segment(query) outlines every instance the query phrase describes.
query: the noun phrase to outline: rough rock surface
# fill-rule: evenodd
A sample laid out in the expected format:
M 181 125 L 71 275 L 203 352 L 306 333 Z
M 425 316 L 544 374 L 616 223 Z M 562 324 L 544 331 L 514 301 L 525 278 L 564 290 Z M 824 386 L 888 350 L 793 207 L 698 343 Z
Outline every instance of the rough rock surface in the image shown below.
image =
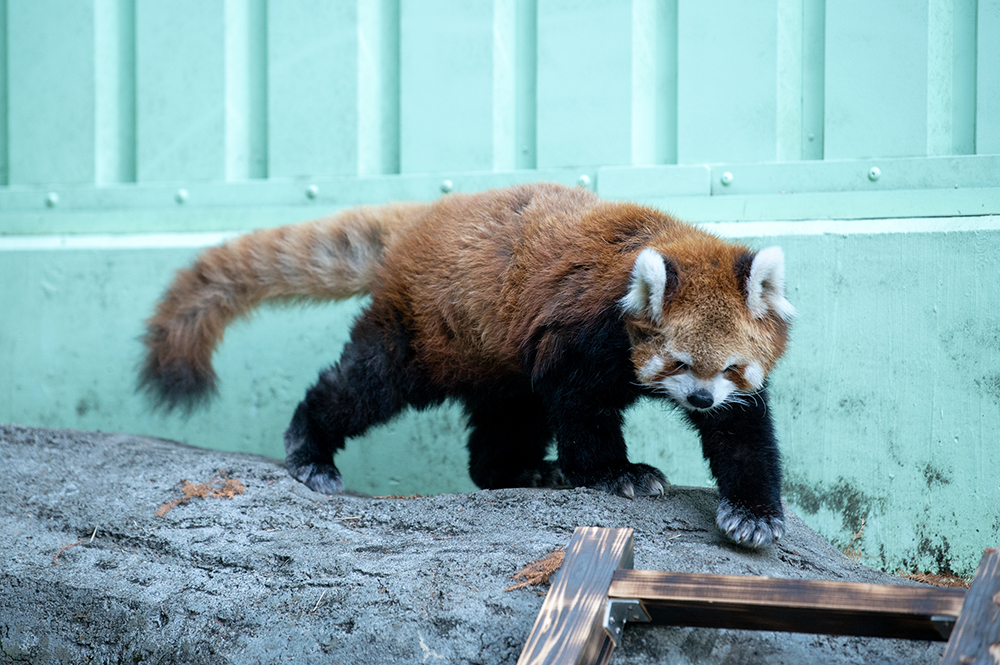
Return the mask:
M 891 583 L 906 582 L 853 563 L 792 515 L 782 544 L 761 552 L 744 551 L 727 543 L 712 526 L 716 497 L 712 490 L 673 488 L 664 498 L 630 501 L 589 490 L 510 490 L 406 499 L 319 496 L 287 476 L 280 462 L 260 457 L 202 450 L 162 440 L 119 434 L 34 429 L 0 424 L 0 662 L 311 663 L 514 663 L 544 598 L 533 588 L 505 592 L 515 571 L 568 542 L 576 525 L 634 528 L 636 568 Z M 944 643 L 631 625 L 612 663 L 937 663 Z M 245 492 L 233 498 L 194 498 L 157 517 L 157 508 L 182 496 L 181 481 L 205 482 L 221 471 L 245 484 Z

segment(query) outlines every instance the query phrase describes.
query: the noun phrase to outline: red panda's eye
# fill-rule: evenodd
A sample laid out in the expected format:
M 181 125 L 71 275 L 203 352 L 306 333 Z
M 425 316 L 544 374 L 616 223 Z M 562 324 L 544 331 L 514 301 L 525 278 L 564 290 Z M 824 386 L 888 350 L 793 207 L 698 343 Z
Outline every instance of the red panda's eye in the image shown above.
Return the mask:
M 671 370 L 672 373 L 684 372 L 690 369 L 689 365 L 681 361 L 675 361 Z

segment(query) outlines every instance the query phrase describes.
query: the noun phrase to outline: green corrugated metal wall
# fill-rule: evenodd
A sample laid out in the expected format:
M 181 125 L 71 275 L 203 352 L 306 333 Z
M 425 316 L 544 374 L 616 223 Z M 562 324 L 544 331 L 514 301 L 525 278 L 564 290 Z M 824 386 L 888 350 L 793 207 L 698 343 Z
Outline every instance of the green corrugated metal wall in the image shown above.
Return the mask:
M 983 547 L 1000 544 L 1000 0 L 664 0 L 0 0 L 0 420 L 35 425 L 143 432 L 209 446 L 281 455 L 281 430 L 314 374 L 337 356 L 357 302 L 306 310 L 269 311 L 231 330 L 217 358 L 223 393 L 212 408 L 186 421 L 149 414 L 131 390 L 141 324 L 173 270 L 228 232 L 306 219 L 355 203 L 438 196 L 539 178 L 579 184 L 607 196 L 646 201 L 731 236 L 785 247 L 792 300 L 800 312 L 787 358 L 773 377 L 775 409 L 788 467 L 786 498 L 813 525 L 842 546 L 854 536 L 869 565 L 971 573 Z M 460 414 L 444 409 L 405 417 L 350 446 L 341 465 L 350 487 L 381 493 L 468 491 Z M 659 407 L 646 405 L 629 417 L 632 457 L 658 464 L 677 483 L 710 483 L 695 438 Z

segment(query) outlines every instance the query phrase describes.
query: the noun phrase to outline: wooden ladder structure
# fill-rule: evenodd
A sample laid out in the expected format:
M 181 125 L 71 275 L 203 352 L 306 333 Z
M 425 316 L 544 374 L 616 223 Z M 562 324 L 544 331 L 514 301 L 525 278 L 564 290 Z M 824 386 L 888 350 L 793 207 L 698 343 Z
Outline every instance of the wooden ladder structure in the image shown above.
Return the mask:
M 564 562 L 549 591 L 519 659 L 518 665 L 607 664 L 627 622 L 649 622 L 665 625 L 765 630 L 948 641 L 941 665 L 1000 665 L 1000 549 L 986 549 L 969 591 L 933 587 L 764 578 L 633 570 L 633 530 L 577 527 L 567 549 Z

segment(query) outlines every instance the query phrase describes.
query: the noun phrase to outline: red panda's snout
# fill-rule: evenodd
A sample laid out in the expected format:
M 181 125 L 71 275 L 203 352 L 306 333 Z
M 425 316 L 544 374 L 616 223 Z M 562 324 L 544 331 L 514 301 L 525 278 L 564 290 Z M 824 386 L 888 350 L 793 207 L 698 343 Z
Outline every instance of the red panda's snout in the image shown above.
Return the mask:
M 704 362 L 696 362 L 692 355 L 678 350 L 655 353 L 642 364 L 637 373 L 640 382 L 656 392 L 666 395 L 679 405 L 690 410 L 708 410 L 735 401 L 739 401 L 763 387 L 765 375 L 760 363 L 740 356 L 729 356 L 720 368 L 709 369 Z

